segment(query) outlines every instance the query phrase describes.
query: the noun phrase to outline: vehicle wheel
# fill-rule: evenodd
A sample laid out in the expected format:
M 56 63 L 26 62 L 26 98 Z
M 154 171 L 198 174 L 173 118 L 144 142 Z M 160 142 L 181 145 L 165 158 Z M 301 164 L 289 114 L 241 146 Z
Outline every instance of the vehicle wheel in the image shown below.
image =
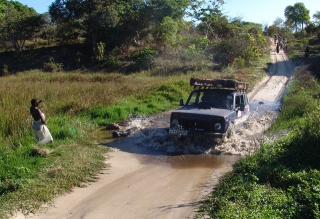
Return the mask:
M 226 135 L 222 138 L 222 142 L 224 143 L 228 141 L 228 139 L 232 138 L 235 134 L 235 125 L 232 123 L 230 123 L 228 128 L 226 132 Z
M 227 137 L 230 138 L 234 136 L 235 134 L 235 125 L 232 123 L 231 123 L 228 128 L 227 133 Z

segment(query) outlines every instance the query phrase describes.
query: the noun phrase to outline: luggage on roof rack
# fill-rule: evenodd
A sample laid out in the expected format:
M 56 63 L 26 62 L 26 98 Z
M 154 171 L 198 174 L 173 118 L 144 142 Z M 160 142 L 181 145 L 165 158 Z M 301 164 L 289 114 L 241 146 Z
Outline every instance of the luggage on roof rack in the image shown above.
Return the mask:
M 247 91 L 248 87 L 248 83 L 238 81 L 233 79 L 207 79 L 191 78 L 190 81 L 190 85 L 195 87 L 194 88 L 194 89 L 199 88 L 203 88 L 222 89 L 230 89 L 240 91 Z

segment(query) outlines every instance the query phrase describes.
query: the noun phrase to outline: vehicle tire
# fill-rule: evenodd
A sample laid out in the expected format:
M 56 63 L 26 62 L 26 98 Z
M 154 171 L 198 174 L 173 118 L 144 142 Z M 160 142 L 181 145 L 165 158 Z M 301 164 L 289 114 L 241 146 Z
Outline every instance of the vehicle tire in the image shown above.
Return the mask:
M 230 123 L 227 131 L 227 137 L 230 138 L 234 136 L 235 134 L 235 126 L 232 122 L 231 125 Z
M 228 141 L 228 139 L 232 138 L 235 134 L 235 125 L 232 123 L 230 123 L 225 135 L 224 136 L 222 139 L 223 144 L 224 143 Z

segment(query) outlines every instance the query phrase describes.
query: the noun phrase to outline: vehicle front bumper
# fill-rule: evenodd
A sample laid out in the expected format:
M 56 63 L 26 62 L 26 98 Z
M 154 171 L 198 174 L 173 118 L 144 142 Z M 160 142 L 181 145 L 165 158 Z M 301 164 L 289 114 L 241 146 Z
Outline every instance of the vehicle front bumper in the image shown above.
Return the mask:
M 210 135 L 219 138 L 221 138 L 226 135 L 226 133 L 208 132 L 206 132 L 202 129 L 196 129 L 188 130 L 182 129 L 170 128 L 169 127 L 168 132 L 171 135 L 184 136 L 197 134 Z

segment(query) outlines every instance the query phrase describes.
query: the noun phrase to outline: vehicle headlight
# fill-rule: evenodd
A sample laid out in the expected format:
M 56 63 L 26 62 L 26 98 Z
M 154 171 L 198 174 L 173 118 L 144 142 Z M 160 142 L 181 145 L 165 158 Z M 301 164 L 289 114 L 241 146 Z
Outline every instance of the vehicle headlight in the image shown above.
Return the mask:
M 221 130 L 222 127 L 220 123 L 215 123 L 214 125 L 214 129 L 217 130 Z
M 171 124 L 172 124 L 172 127 L 176 127 L 180 124 L 179 123 L 178 119 L 174 119 Z

